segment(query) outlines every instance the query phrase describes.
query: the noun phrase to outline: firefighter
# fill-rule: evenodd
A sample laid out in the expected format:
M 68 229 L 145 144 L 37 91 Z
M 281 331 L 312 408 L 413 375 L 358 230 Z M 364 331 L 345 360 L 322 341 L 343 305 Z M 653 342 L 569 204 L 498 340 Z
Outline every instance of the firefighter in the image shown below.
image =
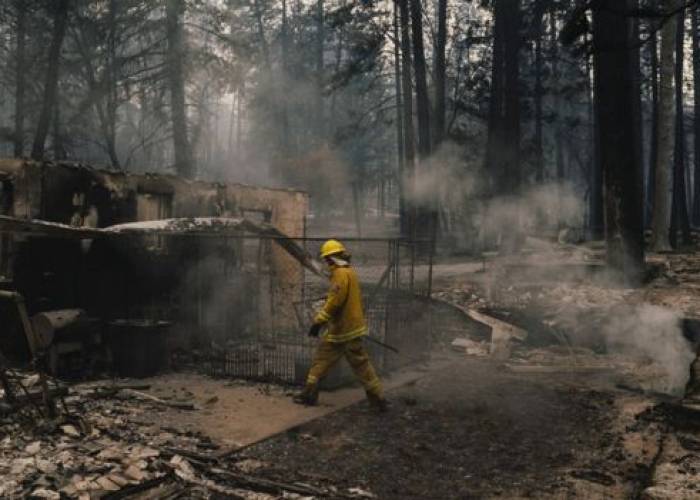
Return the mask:
M 364 315 L 360 287 L 356 273 L 350 265 L 350 255 L 338 240 L 328 240 L 321 247 L 320 256 L 330 268 L 330 287 L 324 305 L 316 315 L 308 334 L 312 337 L 319 337 L 322 328 L 326 327 L 315 352 L 304 390 L 293 399 L 295 403 L 307 405 L 316 405 L 318 398 L 318 384 L 341 357 L 345 357 L 358 379 L 362 382 L 371 406 L 382 412 L 387 410 L 387 403 L 383 396 L 381 383 L 376 373 L 361 339 L 368 334 Z

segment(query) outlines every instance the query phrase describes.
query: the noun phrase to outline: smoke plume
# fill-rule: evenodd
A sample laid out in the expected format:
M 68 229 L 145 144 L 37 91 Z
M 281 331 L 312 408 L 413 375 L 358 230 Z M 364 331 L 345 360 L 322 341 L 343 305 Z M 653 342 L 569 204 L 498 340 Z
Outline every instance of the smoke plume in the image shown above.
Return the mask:
M 612 311 L 609 320 L 603 327 L 602 332 L 606 340 L 609 352 L 625 354 L 648 359 L 660 377 L 651 377 L 649 390 L 682 396 L 689 377 L 689 367 L 695 358 L 691 345 L 683 336 L 681 315 L 667 308 L 646 304 L 618 308 Z

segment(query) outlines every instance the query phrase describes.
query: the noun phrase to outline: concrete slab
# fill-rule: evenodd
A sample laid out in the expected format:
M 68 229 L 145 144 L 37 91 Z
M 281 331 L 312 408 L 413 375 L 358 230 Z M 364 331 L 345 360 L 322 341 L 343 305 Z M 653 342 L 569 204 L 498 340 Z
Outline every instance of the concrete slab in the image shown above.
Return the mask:
M 321 392 L 319 406 L 307 407 L 294 404 L 291 399 L 294 390 L 270 384 L 262 384 L 216 379 L 197 374 L 176 373 L 159 376 L 139 381 L 151 385 L 147 392 L 160 398 L 175 401 L 192 401 L 198 409 L 191 411 L 164 408 L 152 417 L 151 424 L 162 428 L 175 428 L 182 431 L 199 432 L 209 437 L 224 450 L 247 446 L 318 418 L 340 410 L 365 399 L 364 390 L 360 387 L 345 388 L 330 392 Z M 415 382 L 431 371 L 444 368 L 449 362 L 441 361 L 421 369 L 414 369 L 400 372 L 382 380 L 387 391 Z

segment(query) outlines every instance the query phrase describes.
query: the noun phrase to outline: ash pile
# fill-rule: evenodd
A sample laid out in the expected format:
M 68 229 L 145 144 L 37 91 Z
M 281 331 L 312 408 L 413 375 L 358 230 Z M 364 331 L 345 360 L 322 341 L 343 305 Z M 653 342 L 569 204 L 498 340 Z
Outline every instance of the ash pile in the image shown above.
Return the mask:
M 315 486 L 294 478 L 284 469 L 261 478 L 249 461 L 239 457 L 240 449 L 221 449 L 204 435 L 158 425 L 157 416 L 166 406 L 182 411 L 199 411 L 195 404 L 160 399 L 147 393 L 148 385 L 95 382 L 67 387 L 41 374 L 4 369 L 0 406 L 0 474 L 4 480 L 0 483 L 0 498 L 93 499 L 154 498 L 241 498 L 245 499 L 343 497 L 332 485 Z

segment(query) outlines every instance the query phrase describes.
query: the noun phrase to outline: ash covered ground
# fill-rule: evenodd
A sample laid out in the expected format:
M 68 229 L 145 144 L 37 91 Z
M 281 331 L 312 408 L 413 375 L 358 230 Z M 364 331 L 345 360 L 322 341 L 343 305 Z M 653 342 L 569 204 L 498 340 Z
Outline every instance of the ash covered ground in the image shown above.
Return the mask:
M 578 270 L 567 275 L 536 272 L 532 261 L 519 276 L 509 262 L 453 262 L 436 265 L 434 361 L 408 383 L 389 382 L 390 412 L 378 415 L 369 410 L 358 387 L 322 394 L 320 408 L 292 406 L 289 391 L 271 386 L 218 380 L 184 373 L 142 381 L 150 387 L 135 391 L 102 387 L 96 397 L 89 385 L 72 387 L 66 401 L 73 417 L 49 424 L 7 419 L 0 428 L 0 468 L 4 474 L 3 495 L 9 498 L 364 498 L 391 499 L 418 498 L 699 498 L 700 490 L 700 411 L 685 398 L 690 346 L 680 342 L 674 349 L 651 349 L 682 333 L 666 327 L 680 318 L 697 317 L 700 267 L 696 256 L 657 257 L 657 270 L 649 285 L 637 290 L 619 288 L 586 267 L 584 273 L 570 250 L 558 248 L 557 261 Z M 479 311 L 527 332 L 526 340 L 512 338 L 492 353 L 491 329 L 464 312 Z M 643 341 L 630 344 L 615 342 L 616 329 Z
M 280 464 L 305 474 L 316 474 L 339 485 L 359 482 L 376 498 L 700 498 L 700 423 L 700 415 L 681 406 L 693 351 L 675 327 L 666 332 L 667 324 L 683 317 L 698 317 L 700 264 L 696 255 L 655 256 L 651 260 L 654 270 L 646 287 L 636 290 L 617 287 L 593 265 L 581 264 L 575 249 L 557 248 L 554 257 L 563 267 L 551 274 L 548 265 L 529 261 L 519 276 L 510 262 L 450 263 L 436 266 L 436 297 L 461 309 L 479 309 L 528 331 L 529 339 L 510 346 L 507 359 L 488 357 L 488 330 L 477 324 L 459 323 L 459 313 L 440 307 L 436 330 L 437 350 L 453 361 L 448 367 L 389 394 L 393 406 L 387 415 L 374 415 L 360 404 L 304 425 L 250 449 L 247 453 L 273 470 Z M 636 339 L 631 345 L 615 342 L 615 330 Z M 678 350 L 659 350 L 655 346 L 677 342 Z M 466 343 L 449 346 L 454 337 L 462 337 Z

